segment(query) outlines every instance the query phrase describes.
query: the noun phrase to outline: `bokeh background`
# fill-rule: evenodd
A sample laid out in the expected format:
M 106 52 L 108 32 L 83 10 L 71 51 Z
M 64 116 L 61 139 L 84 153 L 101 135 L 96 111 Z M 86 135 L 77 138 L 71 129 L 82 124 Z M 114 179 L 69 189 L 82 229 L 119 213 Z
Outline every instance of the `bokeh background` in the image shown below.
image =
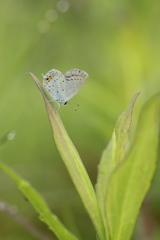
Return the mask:
M 118 115 L 124 110 L 135 93 L 141 90 L 141 94 L 135 106 L 131 131 L 131 136 L 133 136 L 140 110 L 144 103 L 160 89 L 160 0 L 149 1 L 143 0 L 102 1 L 90 0 L 6 0 L 0 2 L 0 77 L 0 132 L 2 136 L 12 129 L 17 132 L 15 139 L 6 143 L 0 150 L 0 159 L 13 168 L 32 184 L 44 197 L 52 210 L 64 223 L 73 232 L 81 239 L 96 239 L 94 229 L 53 142 L 51 130 L 43 101 L 33 81 L 27 72 L 31 70 L 42 82 L 42 75 L 54 68 L 64 72 L 72 68 L 84 69 L 89 75 L 89 79 L 79 93 L 72 99 L 68 105 L 60 108 L 59 113 L 66 128 L 81 157 L 83 162 L 94 185 L 96 184 L 97 168 L 102 152 L 110 138 Z M 19 191 L 13 181 L 4 173 L 0 171 L 0 201 L 18 207 L 18 213 L 11 217 L 7 211 L 0 211 L 0 239 L 7 240 L 28 240 L 43 239 L 57 239 L 38 218 L 36 213 L 30 204 Z M 160 171 L 157 170 L 150 190 L 143 205 L 134 234 L 133 239 L 160 239 Z M 37 230 L 39 237 L 29 232 L 33 228 Z M 23 222 L 28 226 L 21 226 Z

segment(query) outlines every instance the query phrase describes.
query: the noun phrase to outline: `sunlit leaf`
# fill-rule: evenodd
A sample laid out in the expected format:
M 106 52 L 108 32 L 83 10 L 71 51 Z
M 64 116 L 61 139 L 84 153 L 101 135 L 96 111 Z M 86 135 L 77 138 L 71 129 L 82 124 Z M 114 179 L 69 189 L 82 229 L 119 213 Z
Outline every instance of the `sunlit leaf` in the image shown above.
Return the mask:
M 149 101 L 145 106 L 142 111 L 138 125 L 137 131 L 132 145 L 128 153 L 125 158 L 125 160 L 120 163 L 112 174 L 108 184 L 106 198 L 105 197 L 106 205 L 105 212 L 107 217 L 107 221 L 109 228 L 110 235 L 112 240 L 130 240 L 136 221 L 142 202 L 150 186 L 153 175 L 155 171 L 157 157 L 158 141 L 158 127 L 160 108 L 160 95 L 157 95 Z
M 125 151 L 125 146 L 127 142 L 128 138 L 128 135 L 130 128 L 132 120 L 132 116 L 133 108 L 137 98 L 138 97 L 140 93 L 137 93 L 133 98 L 130 103 L 126 111 L 121 114 L 118 119 L 116 123 L 115 130 L 115 144 L 114 151 L 115 149 L 114 156 L 114 160 L 115 164 L 119 163 L 124 157 Z
M 104 151 L 101 158 L 100 164 L 98 170 L 98 177 L 97 181 L 96 190 L 98 200 L 101 210 L 104 221 L 105 222 L 106 221 L 105 206 L 106 205 L 105 200 L 107 188 L 108 180 L 111 173 L 118 163 L 119 162 L 123 159 L 125 152 L 125 146 L 127 142 L 128 138 L 128 133 L 131 125 L 133 108 L 136 100 L 139 95 L 139 93 L 137 93 L 133 98 L 130 103 L 126 111 L 123 112 L 119 117 L 116 123 L 114 131 L 112 135 L 112 139 L 111 140 Z M 106 227 L 107 229 L 107 223 L 106 225 L 105 223 Z

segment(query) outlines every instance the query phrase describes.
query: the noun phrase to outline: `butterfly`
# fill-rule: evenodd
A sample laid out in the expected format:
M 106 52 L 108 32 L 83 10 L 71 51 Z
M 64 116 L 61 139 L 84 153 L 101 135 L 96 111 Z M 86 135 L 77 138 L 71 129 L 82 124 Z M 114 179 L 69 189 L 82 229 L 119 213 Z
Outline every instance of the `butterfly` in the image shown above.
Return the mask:
M 88 77 L 88 75 L 85 71 L 77 69 L 72 69 L 68 71 L 63 75 L 59 70 L 53 69 L 52 69 L 43 76 L 43 85 L 47 90 L 54 100 L 59 104 L 66 105 L 68 100 L 72 98 L 80 89 L 84 84 Z

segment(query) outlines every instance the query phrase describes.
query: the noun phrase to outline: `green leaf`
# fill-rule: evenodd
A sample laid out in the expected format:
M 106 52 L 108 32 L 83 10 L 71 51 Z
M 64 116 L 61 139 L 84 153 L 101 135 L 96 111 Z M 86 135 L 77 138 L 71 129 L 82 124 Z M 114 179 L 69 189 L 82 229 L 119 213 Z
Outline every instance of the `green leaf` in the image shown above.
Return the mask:
M 115 149 L 114 155 L 114 160 L 116 165 L 122 160 L 123 160 L 125 153 L 125 146 L 127 142 L 128 138 L 128 135 L 130 128 L 132 120 L 132 114 L 134 105 L 140 93 L 140 92 L 136 94 L 131 101 L 126 111 L 121 114 L 118 119 L 116 123 L 115 130 L 115 145 L 114 149 Z
M 106 206 L 105 211 L 111 239 L 114 240 L 130 240 L 136 221 L 141 205 L 146 194 L 150 186 L 153 175 L 155 171 L 157 157 L 158 141 L 158 125 L 160 109 L 160 95 L 157 95 L 148 102 L 143 109 L 140 118 L 137 131 L 132 145 L 128 153 L 125 158 L 125 160 L 120 163 L 113 172 L 109 180 L 108 185 L 107 192 L 105 200 L 106 202 Z
M 44 90 L 39 81 L 33 73 L 29 73 L 34 80 L 44 99 L 50 122 L 53 133 L 54 139 L 58 150 L 66 166 L 74 184 L 88 213 L 95 227 L 97 233 L 100 240 L 106 240 L 104 226 L 101 214 L 94 190 L 88 175 L 85 169 L 78 153 L 72 142 L 69 137 L 66 131 L 55 107 L 50 99 Z
M 16 173 L 13 170 L 2 163 L 0 161 L 0 168 L 10 176 L 16 183 L 21 191 L 24 195 L 29 201 L 37 212 L 39 213 L 40 219 L 48 225 L 48 226 L 55 234 L 60 240 L 78 240 L 72 233 L 68 231 L 65 227 L 60 221 L 57 217 L 57 216 L 53 214 L 42 197 L 38 193 L 28 182 L 24 180 Z
M 128 138 L 128 134 L 131 125 L 133 108 L 136 100 L 140 93 L 137 93 L 133 98 L 130 103 L 126 111 L 121 114 L 118 119 L 116 123 L 114 131 L 112 135 L 112 140 L 111 140 L 106 148 L 103 153 L 101 159 L 99 166 L 98 172 L 98 176 L 96 188 L 97 197 L 105 224 L 106 229 L 107 227 L 105 209 L 106 204 L 105 202 L 108 180 L 111 173 L 118 163 L 119 162 L 124 158 L 125 150 L 125 146 L 127 142 Z

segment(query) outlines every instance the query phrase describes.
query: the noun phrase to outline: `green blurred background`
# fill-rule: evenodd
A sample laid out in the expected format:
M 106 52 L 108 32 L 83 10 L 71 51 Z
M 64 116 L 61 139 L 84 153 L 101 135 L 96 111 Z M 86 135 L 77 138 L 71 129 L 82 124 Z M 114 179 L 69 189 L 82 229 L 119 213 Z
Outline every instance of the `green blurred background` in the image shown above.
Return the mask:
M 124 111 L 135 92 L 142 91 L 134 109 L 133 124 L 131 131 L 131 137 L 133 135 L 140 110 L 143 104 L 154 94 L 159 91 L 160 73 L 160 0 L 149 1 L 143 0 L 102 1 L 90 0 L 48 0 L 44 1 L 32 0 L 6 0 L 0 2 L 0 53 L 1 57 L 0 72 L 1 77 L 0 84 L 0 132 L 2 137 L 10 128 L 16 131 L 16 138 L 4 145 L 0 152 L 0 159 L 13 168 L 32 184 L 44 197 L 52 210 L 64 223 L 70 229 L 82 240 L 96 239 L 93 227 L 53 142 L 51 130 L 43 101 L 33 81 L 27 72 L 31 70 L 42 82 L 42 75 L 54 68 L 64 72 L 72 68 L 84 69 L 89 75 L 89 79 L 81 90 L 70 102 L 67 106 L 62 106 L 59 111 L 62 120 L 85 165 L 92 182 L 96 184 L 97 168 L 102 152 L 110 138 L 118 115 Z M 157 170 L 152 186 L 141 212 L 135 231 L 133 239 L 160 239 L 159 231 L 160 227 L 160 183 L 159 170 Z M 47 240 L 56 238 L 38 218 L 36 213 L 30 204 L 19 191 L 11 179 L 0 171 L 0 201 L 18 206 L 18 216 L 23 216 L 30 222 L 30 226 L 34 226 L 42 236 L 41 230 L 46 237 L 41 238 Z M 30 233 L 5 212 L 0 211 L 0 239 L 7 240 L 28 240 L 41 239 Z M 81 107 L 76 106 L 77 102 Z

